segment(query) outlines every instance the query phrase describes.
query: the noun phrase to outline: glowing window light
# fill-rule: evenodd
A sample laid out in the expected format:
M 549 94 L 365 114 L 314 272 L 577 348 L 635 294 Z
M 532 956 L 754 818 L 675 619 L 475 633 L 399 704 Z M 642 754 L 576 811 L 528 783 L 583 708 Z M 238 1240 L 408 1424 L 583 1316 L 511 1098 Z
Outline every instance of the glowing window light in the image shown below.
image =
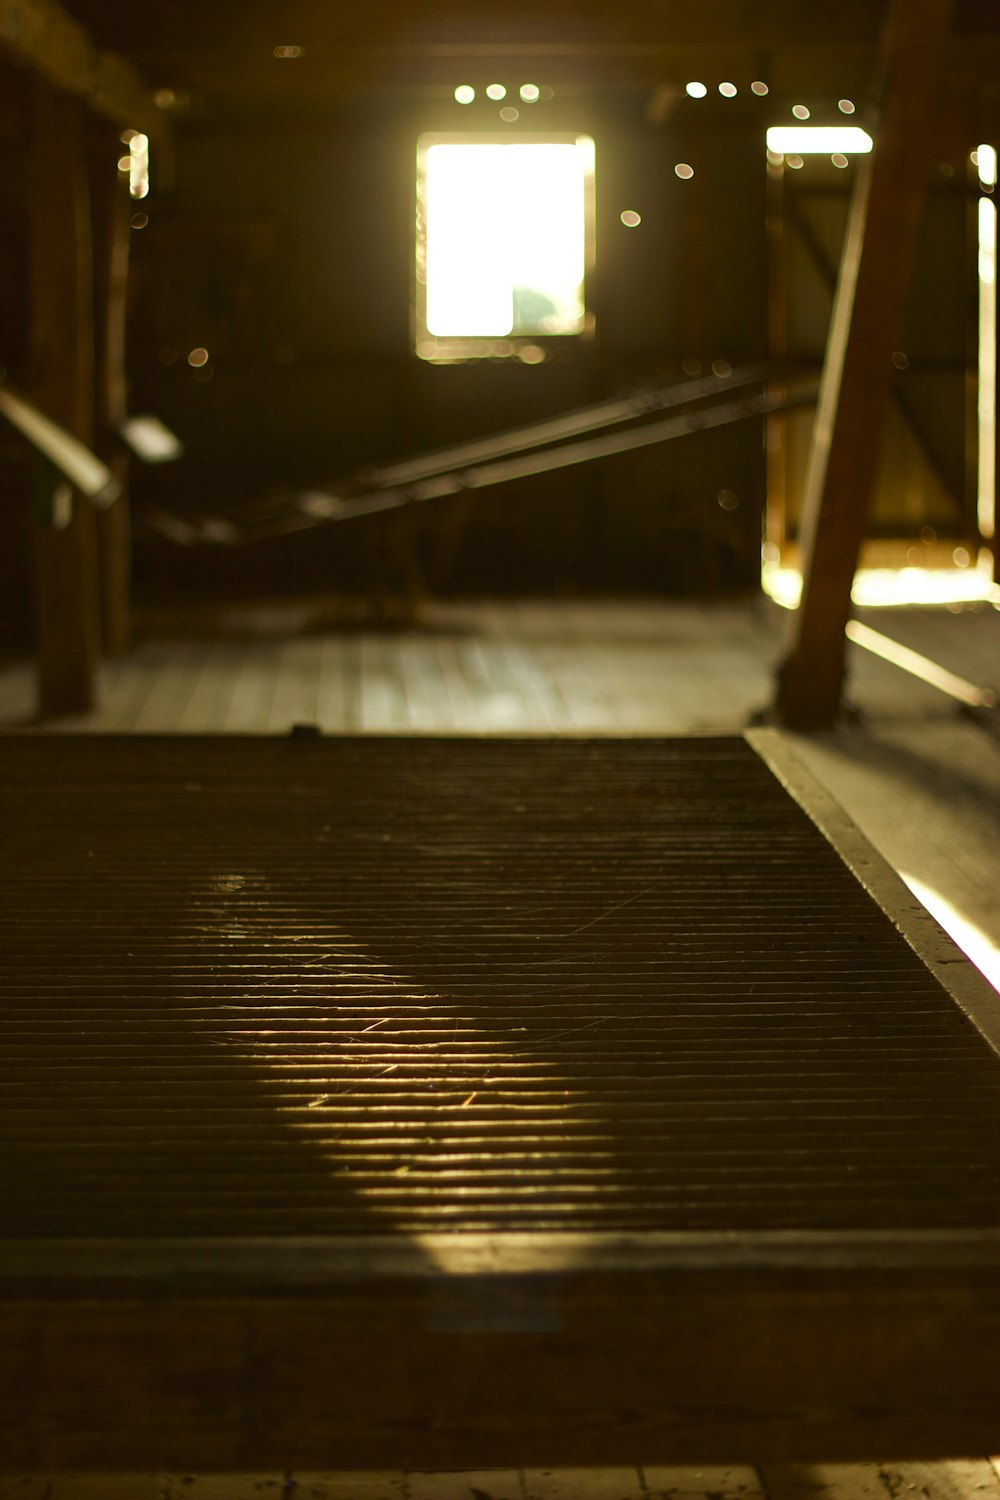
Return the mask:
M 846 155 L 870 153 L 873 147 L 872 137 L 859 126 L 773 126 L 766 131 L 766 141 L 768 150 L 779 153 L 816 154 L 831 155 L 835 153 Z
M 686 92 L 691 98 L 700 99 L 706 97 L 708 92 L 707 86 L 703 83 L 698 81 L 691 81 L 686 84 Z
M 593 141 L 588 137 L 509 142 L 498 136 L 469 139 L 423 137 L 418 147 L 419 193 L 423 223 L 417 259 L 421 320 L 430 339 L 493 338 L 522 334 L 571 335 L 584 331 L 583 285 L 588 246 L 589 198 L 594 156 Z M 421 332 L 417 352 L 426 352 Z
M 474 102 L 476 95 L 475 89 L 469 85 L 460 85 L 455 88 L 454 93 L 454 98 L 459 104 L 466 105 Z
M 129 190 L 132 198 L 143 199 L 148 195 L 150 183 L 149 176 L 149 138 L 140 132 L 136 132 L 129 141 Z
M 993 199 L 984 193 L 978 201 L 978 276 L 979 282 L 977 444 L 977 521 L 981 537 L 988 542 L 995 536 L 996 504 L 996 469 L 997 329 L 997 210 Z M 993 146 L 979 145 L 976 155 L 980 183 L 985 188 L 993 188 L 997 175 L 997 153 Z
M 897 608 L 903 605 L 943 605 L 953 603 L 988 602 L 1000 609 L 1000 586 L 969 565 L 970 559 L 965 549 L 955 549 L 964 554 L 964 565 L 955 558 L 955 567 L 860 568 L 855 574 L 851 593 L 852 603 L 865 608 Z M 763 589 L 776 603 L 791 611 L 799 607 L 802 589 L 802 574 L 797 568 L 781 565 L 780 556 L 762 554 L 761 580 Z

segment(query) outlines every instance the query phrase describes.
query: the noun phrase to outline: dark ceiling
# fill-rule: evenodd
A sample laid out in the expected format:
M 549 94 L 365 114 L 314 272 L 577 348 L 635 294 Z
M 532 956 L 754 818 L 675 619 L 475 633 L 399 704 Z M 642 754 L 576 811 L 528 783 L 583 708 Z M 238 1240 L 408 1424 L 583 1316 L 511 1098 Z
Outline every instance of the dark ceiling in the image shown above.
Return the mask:
M 812 0 L 615 0 L 543 0 L 486 4 L 471 0 L 291 0 L 279 5 L 270 0 L 218 1 L 182 0 L 63 0 L 65 10 L 81 21 L 100 48 L 125 56 L 152 90 L 172 90 L 178 107 L 202 112 L 311 106 L 339 97 L 385 93 L 418 95 L 449 90 L 458 82 L 514 64 L 559 87 L 643 90 L 675 85 L 700 74 L 740 82 L 764 75 L 777 91 L 864 89 L 871 75 L 886 0 L 841 0 L 833 6 Z M 957 0 L 949 69 L 960 92 L 969 87 L 970 69 L 981 89 L 1000 76 L 1000 0 Z
M 209 4 L 199 0 L 66 0 L 65 8 L 84 24 L 100 47 L 123 54 L 154 90 L 168 89 L 202 107 L 272 100 L 311 101 L 325 95 L 390 90 L 403 93 L 453 86 L 469 68 L 494 68 L 509 60 L 546 72 L 548 82 L 643 88 L 689 77 L 692 64 L 717 65 L 720 77 L 779 65 L 802 83 L 865 70 L 882 21 L 883 0 L 843 0 L 833 7 L 806 0 L 621 0 L 562 0 L 477 4 L 475 0 L 334 2 L 327 0 Z M 975 24 L 984 0 L 962 0 L 966 23 Z

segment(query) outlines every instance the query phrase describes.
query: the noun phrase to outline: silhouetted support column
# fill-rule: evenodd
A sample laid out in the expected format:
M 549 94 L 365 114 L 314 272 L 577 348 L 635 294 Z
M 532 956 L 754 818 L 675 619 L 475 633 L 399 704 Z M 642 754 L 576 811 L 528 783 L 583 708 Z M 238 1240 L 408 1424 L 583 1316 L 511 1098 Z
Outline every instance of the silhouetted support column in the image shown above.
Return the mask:
M 32 394 L 44 412 L 86 443 L 93 442 L 93 299 L 89 200 L 82 109 L 76 101 L 41 82 L 34 83 L 34 130 L 31 180 L 29 290 L 31 321 Z M 96 670 L 100 646 L 99 598 L 95 517 L 92 505 L 78 494 L 70 494 L 53 474 L 40 480 L 36 551 L 38 584 L 38 707 L 43 716 L 88 711 L 94 706 Z M 50 503 L 61 489 L 60 504 Z
M 880 440 L 891 395 L 892 354 L 898 343 L 926 195 L 929 162 L 935 131 L 938 72 L 948 32 L 953 0 L 891 0 L 885 42 L 885 74 L 881 122 L 874 152 L 858 168 L 828 340 L 803 505 L 801 533 L 804 596 L 795 619 L 795 642 L 779 673 L 774 717 L 788 727 L 806 730 L 830 726 L 840 706 L 845 662 L 845 628 L 850 614 L 851 588 L 874 491 Z
M 126 175 L 117 171 L 117 159 L 123 149 L 115 131 L 103 124 L 93 132 L 90 145 L 90 190 L 93 231 L 94 299 L 95 451 L 122 484 L 121 496 L 97 515 L 103 643 L 105 655 L 118 655 L 128 650 L 131 636 L 131 548 L 129 503 L 127 491 L 128 462 L 118 431 L 127 411 L 126 366 L 126 324 L 131 202 Z

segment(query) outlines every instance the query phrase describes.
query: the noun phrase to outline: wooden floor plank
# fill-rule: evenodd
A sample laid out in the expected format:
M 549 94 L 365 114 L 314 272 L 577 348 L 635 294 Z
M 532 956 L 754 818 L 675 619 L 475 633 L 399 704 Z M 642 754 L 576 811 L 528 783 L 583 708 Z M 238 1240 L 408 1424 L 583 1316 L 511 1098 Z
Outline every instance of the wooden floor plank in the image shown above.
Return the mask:
M 899 1500 L 912 1494 L 925 1500 L 991 1500 L 1000 1494 L 1000 1483 L 989 1461 L 983 1459 L 932 1463 L 900 1463 L 764 1466 L 762 1472 L 770 1500 Z
M 609 1469 L 528 1469 L 524 1471 L 524 1500 L 582 1500 L 636 1500 L 644 1500 L 643 1482 L 638 1470 L 633 1468 Z
M 997 1460 L 980 1459 L 920 1463 L 769 1465 L 758 1471 L 747 1466 L 657 1467 L 633 1469 L 448 1471 L 436 1473 L 295 1471 L 287 1477 L 279 1474 L 68 1474 L 44 1476 L 0 1476 L 0 1500 L 264 1500 L 288 1497 L 292 1500 L 803 1500 L 931 1500 L 989 1500 L 1000 1493 Z
M 768 1500 L 760 1476 L 756 1470 L 748 1466 L 719 1467 L 646 1467 L 641 1470 L 649 1500 Z
M 377 734 L 403 731 L 412 724 L 409 697 L 409 675 L 404 671 L 401 656 L 401 643 L 388 634 L 364 634 L 359 641 L 359 667 L 361 691 L 361 726 L 365 732 Z
M 522 1493 L 520 1476 L 517 1470 L 490 1469 L 481 1471 L 449 1471 L 429 1473 L 414 1472 L 407 1475 L 406 1500 L 521 1500 Z
M 174 1500 L 174 1496 L 180 1494 L 180 1487 L 171 1484 L 168 1476 L 156 1473 L 146 1474 L 129 1473 L 113 1474 L 83 1473 L 54 1475 L 49 1482 L 48 1500 Z
M 317 701 L 319 646 L 315 639 L 290 638 L 285 644 L 282 652 L 279 673 L 267 725 L 268 732 L 283 734 L 288 732 L 295 723 L 315 723 Z
M 253 648 L 241 646 L 234 672 L 233 690 L 221 722 L 218 726 L 219 732 L 234 733 L 264 732 L 268 723 L 275 690 L 275 673 L 266 652 L 275 650 L 273 646 Z
M 320 1472 L 304 1472 L 296 1470 L 293 1475 L 294 1486 L 289 1493 L 289 1500 L 411 1500 L 406 1474 L 401 1473 L 347 1472 L 332 1473 Z
M 348 637 L 327 635 L 321 638 L 317 668 L 318 676 L 316 703 L 316 722 L 326 733 L 342 733 L 356 726 L 356 718 L 351 722 L 352 688 L 349 666 L 349 649 L 352 644 Z
M 455 645 L 455 662 L 465 681 L 469 693 L 475 700 L 478 718 L 476 728 L 481 732 L 502 732 L 529 728 L 524 706 L 502 652 L 495 641 L 479 636 L 457 638 Z
M 412 731 L 434 733 L 451 733 L 456 729 L 451 699 L 446 690 L 434 639 L 409 633 L 399 639 L 397 651 L 399 682 L 396 689 L 402 700 L 402 725 Z M 364 728 L 372 728 L 366 712 Z

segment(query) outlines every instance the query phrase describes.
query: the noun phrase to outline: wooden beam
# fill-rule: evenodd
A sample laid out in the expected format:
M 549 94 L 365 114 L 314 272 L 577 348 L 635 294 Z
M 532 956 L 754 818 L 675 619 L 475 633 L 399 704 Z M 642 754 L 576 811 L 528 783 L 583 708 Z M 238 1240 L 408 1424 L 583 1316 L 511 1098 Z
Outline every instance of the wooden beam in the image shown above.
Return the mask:
M 93 242 L 94 307 L 95 448 L 121 485 L 120 495 L 97 515 L 101 589 L 102 632 L 105 655 L 120 655 L 129 648 L 130 638 L 131 553 L 129 503 L 127 491 L 128 459 L 118 432 L 127 414 L 126 363 L 126 322 L 131 202 L 125 177 L 115 168 L 119 147 L 113 130 L 103 124 L 91 131 L 89 157 L 90 193 Z
M 75 97 L 118 125 L 138 129 L 153 138 L 165 134 L 165 120 L 137 73 L 121 58 L 100 52 L 81 25 L 69 17 L 53 0 L 0 0 L 0 52 Z
M 93 440 L 93 299 L 88 181 L 81 107 L 74 99 L 38 80 L 33 89 L 33 133 L 29 222 L 29 290 L 33 395 L 44 412 L 87 444 Z M 92 505 L 60 479 L 68 505 L 40 514 L 36 531 L 38 634 L 38 708 L 42 717 L 88 711 L 93 707 L 100 637 L 95 521 Z M 39 499 L 44 508 L 52 499 L 56 476 L 41 482 Z
M 845 629 L 850 613 L 852 583 L 875 488 L 880 439 L 891 399 L 893 350 L 897 348 L 926 195 L 929 161 L 933 149 L 940 61 L 947 43 L 953 0 L 891 0 L 885 40 L 883 110 L 875 151 L 858 169 L 830 328 L 802 511 L 803 594 L 791 651 L 780 669 L 774 717 L 789 728 L 807 730 L 830 726 L 839 711 L 845 667 Z

